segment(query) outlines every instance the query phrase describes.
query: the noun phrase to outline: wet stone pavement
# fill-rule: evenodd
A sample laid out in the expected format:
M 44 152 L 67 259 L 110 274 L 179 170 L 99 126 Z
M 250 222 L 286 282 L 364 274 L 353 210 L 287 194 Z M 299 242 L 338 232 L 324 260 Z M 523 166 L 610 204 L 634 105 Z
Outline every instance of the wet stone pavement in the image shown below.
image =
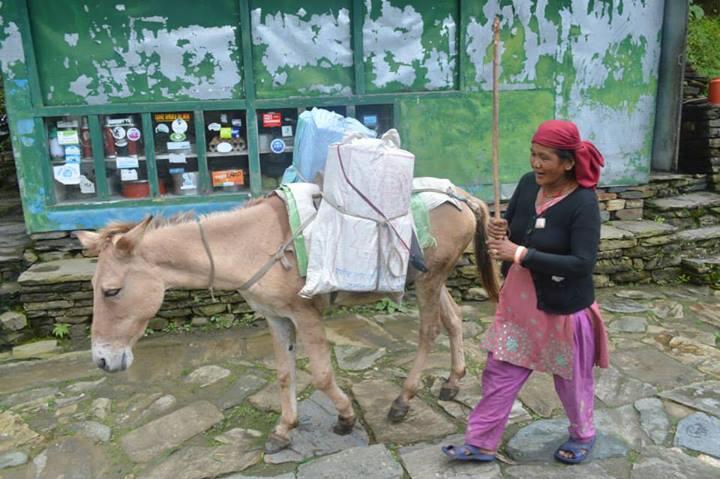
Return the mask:
M 265 456 L 261 447 L 278 416 L 279 400 L 274 378 L 271 338 L 263 321 L 227 330 L 195 331 L 146 337 L 137 345 L 132 369 L 109 376 L 94 367 L 87 350 L 60 353 L 53 347 L 39 347 L 23 361 L 0 355 L 0 479 L 169 478 L 175 479 L 272 477 L 285 479 L 358 478 L 623 478 L 720 478 L 720 293 L 701 287 L 676 286 L 668 287 L 607 289 L 598 292 L 611 338 L 611 368 L 597 371 L 596 425 L 600 435 L 590 461 L 580 466 L 563 466 L 552 461 L 552 451 L 565 439 L 567 423 L 549 375 L 534 373 L 515 404 L 501 449 L 504 461 L 486 465 L 449 462 L 440 451 L 440 444 L 461 441 L 464 421 L 482 393 L 479 375 L 486 359 L 478 344 L 493 315 L 490 302 L 462 304 L 468 374 L 455 401 L 438 401 L 438 390 L 449 365 L 448 337 L 439 336 L 408 418 L 402 424 L 389 424 L 384 417 L 411 365 L 417 339 L 416 311 L 380 315 L 361 311 L 332 314 L 326 322 L 340 384 L 352 397 L 360 420 L 353 434 L 340 437 L 330 432 L 336 415 L 327 397 L 313 389 L 301 346 L 299 350 L 299 426 L 292 434 L 292 448 Z

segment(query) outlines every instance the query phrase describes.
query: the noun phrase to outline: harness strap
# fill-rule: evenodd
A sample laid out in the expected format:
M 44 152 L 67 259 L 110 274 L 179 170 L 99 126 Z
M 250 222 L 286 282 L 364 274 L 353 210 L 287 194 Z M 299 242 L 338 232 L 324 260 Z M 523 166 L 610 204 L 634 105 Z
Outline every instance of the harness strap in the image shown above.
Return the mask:
M 201 239 L 204 248 L 208 257 L 210 265 L 209 276 L 209 291 L 213 302 L 216 302 L 213 286 L 215 273 L 215 265 L 213 257 L 206 237 L 205 232 L 200 221 L 199 217 L 195 217 L 196 221 L 198 225 Z
M 292 236 L 277 249 L 276 251 L 256 273 L 244 283 L 238 287 L 238 290 L 247 290 L 263 277 L 272 267 L 279 260 L 287 270 L 292 266 L 284 260 L 286 251 L 290 251 L 291 246 L 295 239 L 301 235 L 303 231 L 314 219 L 317 213 L 315 213 L 306 219 Z

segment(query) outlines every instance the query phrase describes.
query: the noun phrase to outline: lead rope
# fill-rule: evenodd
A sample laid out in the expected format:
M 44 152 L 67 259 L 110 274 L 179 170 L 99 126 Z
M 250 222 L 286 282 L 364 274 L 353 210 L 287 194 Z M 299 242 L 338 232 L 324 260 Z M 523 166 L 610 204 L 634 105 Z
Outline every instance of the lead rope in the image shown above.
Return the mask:
M 196 221 L 198 225 L 201 239 L 203 245 L 209 260 L 210 265 L 209 278 L 208 280 L 209 286 L 208 286 L 211 298 L 213 302 L 217 302 L 217 301 L 214 295 L 214 290 L 213 286 L 215 273 L 215 265 L 213 257 L 203 228 L 199 218 L 195 217 Z

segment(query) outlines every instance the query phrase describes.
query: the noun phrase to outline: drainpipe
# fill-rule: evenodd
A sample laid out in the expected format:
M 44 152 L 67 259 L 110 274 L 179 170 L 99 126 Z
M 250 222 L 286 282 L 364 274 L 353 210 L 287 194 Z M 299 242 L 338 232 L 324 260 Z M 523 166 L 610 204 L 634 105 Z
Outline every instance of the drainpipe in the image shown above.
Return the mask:
M 682 108 L 682 93 L 685 63 L 686 42 L 688 26 L 689 0 L 665 0 L 660 61 L 657 93 L 652 156 L 652 170 L 659 171 L 677 171 L 680 130 L 680 123 Z

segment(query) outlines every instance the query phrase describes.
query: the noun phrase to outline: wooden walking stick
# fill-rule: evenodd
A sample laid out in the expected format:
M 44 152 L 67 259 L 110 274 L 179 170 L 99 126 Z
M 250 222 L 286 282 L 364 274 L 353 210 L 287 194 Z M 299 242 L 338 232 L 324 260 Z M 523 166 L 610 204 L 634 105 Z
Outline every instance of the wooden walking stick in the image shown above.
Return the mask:
M 499 42 L 500 22 L 499 17 L 496 16 L 493 23 L 493 83 L 492 87 L 493 101 L 493 118 L 492 141 L 492 157 L 493 175 L 494 197 L 494 215 L 496 219 L 500 219 L 500 189 L 499 166 L 499 88 L 498 84 L 499 56 Z

